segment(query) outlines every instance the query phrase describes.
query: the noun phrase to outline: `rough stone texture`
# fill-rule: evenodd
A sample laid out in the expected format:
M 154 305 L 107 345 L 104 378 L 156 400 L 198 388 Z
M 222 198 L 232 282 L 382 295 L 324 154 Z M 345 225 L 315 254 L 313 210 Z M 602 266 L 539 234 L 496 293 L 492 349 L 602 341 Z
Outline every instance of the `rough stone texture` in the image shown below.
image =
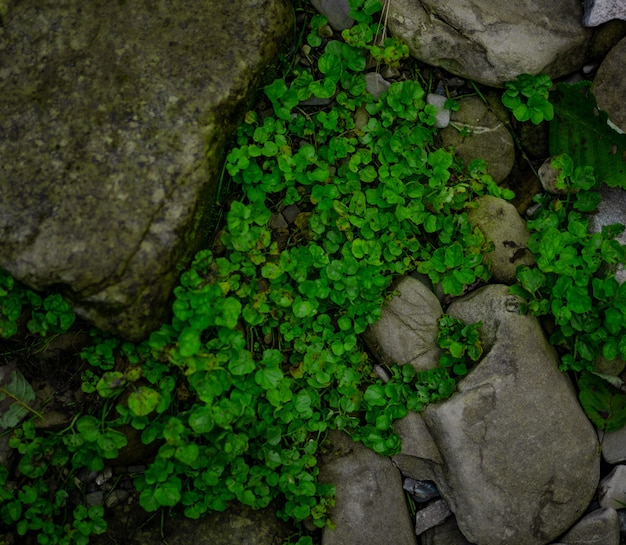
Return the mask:
M 559 541 L 565 545 L 619 545 L 620 539 L 619 519 L 616 510 L 611 508 L 602 508 L 594 511 L 584 517 L 569 531 Z
M 589 232 L 600 232 L 603 226 L 619 223 L 626 225 L 626 191 L 620 188 L 611 188 L 603 184 L 600 189 L 601 201 L 596 212 L 590 216 L 589 225 Z M 616 272 L 616 279 L 621 283 L 626 280 L 626 272 L 621 265 Z M 623 231 L 616 239 L 622 244 L 626 244 L 626 231 Z
M 626 504 L 626 465 L 617 465 L 600 483 L 598 490 L 598 495 L 600 506 L 605 508 L 622 509 Z
M 415 531 L 416 535 L 420 535 L 430 529 L 443 523 L 452 513 L 444 500 L 440 499 L 417 512 L 415 520 Z
M 368 329 L 366 336 L 368 344 L 382 362 L 389 363 L 410 364 L 418 370 L 432 368 L 437 365 L 441 353 L 436 341 L 438 333 L 438 320 L 443 312 L 439 301 L 432 291 L 421 282 L 413 277 L 404 277 L 398 284 L 395 290 L 397 294 L 383 307 L 381 318 Z
M 626 102 L 624 99 L 626 92 L 626 82 L 623 77 L 623 69 L 626 62 L 626 38 L 623 38 L 607 55 L 601 64 L 594 79 L 592 90 L 597 100 L 599 108 L 607 112 L 610 121 L 621 130 L 626 132 Z
M 336 504 L 331 513 L 331 517 L 336 526 L 333 530 L 324 527 L 322 545 L 338 545 L 374 543 L 378 545 L 416 545 L 417 541 L 413 530 L 404 495 L 400 473 L 393 465 L 389 458 L 380 456 L 360 443 L 355 443 L 346 433 L 333 431 L 328 434 L 331 446 L 327 454 L 322 457 L 320 468 L 319 481 L 336 484 Z
M 132 339 L 140 339 L 162 321 L 168 309 L 167 301 L 179 269 L 203 240 L 220 171 L 226 137 L 234 127 L 237 111 L 256 88 L 291 30 L 293 11 L 286 0 L 236 0 L 229 2 L 187 0 L 174 8 L 164 0 L 148 3 L 129 2 L 26 0 L 9 4 L 0 36 L 0 176 L 0 266 L 36 290 L 57 285 L 66 291 L 78 313 L 104 329 Z
M 487 164 L 487 171 L 497 184 L 503 181 L 509 174 L 514 164 L 515 156 L 515 147 L 512 136 L 502 120 L 508 115 L 502 111 L 503 105 L 494 102 L 494 106 L 498 112 L 498 116 L 478 97 L 468 97 L 459 100 L 459 110 L 451 114 L 451 125 L 440 132 L 444 148 L 452 145 L 455 155 L 461 158 L 466 165 L 474 159 L 484 159 Z M 460 130 L 467 129 L 470 134 L 465 137 Z
M 516 270 L 519 265 L 534 265 L 534 258 L 532 254 L 527 248 L 530 233 L 525 222 L 512 204 L 502 199 L 487 195 L 477 199 L 475 208 L 470 209 L 468 213 L 468 220 L 482 231 L 487 239 L 493 242 L 494 246 L 493 250 L 485 254 L 485 258 L 488 262 L 492 276 L 492 281 L 513 285 L 516 281 Z
M 401 437 L 401 451 L 391 457 L 395 465 L 399 468 L 403 475 L 418 480 L 435 480 L 437 475 L 441 475 L 440 468 L 442 458 L 423 420 L 421 413 L 409 412 L 405 417 L 395 422 L 393 426 L 395 432 Z
M 554 78 L 573 72 L 584 64 L 592 32 L 581 25 L 583 10 L 580 0 L 529 0 L 522 2 L 494 2 L 490 0 L 453 0 L 445 2 L 434 0 L 396 0 L 390 3 L 388 23 L 390 31 L 408 44 L 412 55 L 425 63 L 441 67 L 455 74 L 489 85 L 498 87 L 524 73 L 547 73 Z
M 596 26 L 611 20 L 616 19 L 626 20 L 626 5 L 623 0 L 584 0 L 584 11 L 583 25 L 588 26 Z
M 444 480 L 436 484 L 457 518 L 458 526 L 469 541 L 483 545 L 542 545 L 551 541 L 569 528 L 586 508 L 595 491 L 599 478 L 599 451 L 596 435 L 578 403 L 576 394 L 567 376 L 559 372 L 555 353 L 546 340 L 537 320 L 532 316 L 517 314 L 518 299 L 508 294 L 508 285 L 488 285 L 453 303 L 448 310 L 450 314 L 467 322 L 483 321 L 482 334 L 485 352 L 480 364 L 458 385 L 458 392 L 447 401 L 426 407 L 424 418 L 443 459 Z
M 614 464 L 622 462 L 626 462 L 626 427 L 622 427 L 621 429 L 608 433 L 598 431 L 598 433 L 602 450 L 602 455 L 605 461 L 610 464 Z

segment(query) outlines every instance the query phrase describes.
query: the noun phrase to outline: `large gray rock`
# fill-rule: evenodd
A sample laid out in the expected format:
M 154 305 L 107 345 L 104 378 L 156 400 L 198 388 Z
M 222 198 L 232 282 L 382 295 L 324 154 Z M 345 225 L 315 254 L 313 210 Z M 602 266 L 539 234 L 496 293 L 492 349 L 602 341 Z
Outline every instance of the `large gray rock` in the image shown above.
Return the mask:
M 583 20 L 584 26 L 596 26 L 611 20 L 616 19 L 626 20 L 626 6 L 623 0 L 585 0 L 584 5 L 585 11 Z
M 579 0 L 530 0 L 523 2 L 495 2 L 491 0 L 453 0 L 442 2 L 435 0 L 396 0 L 390 2 L 388 24 L 391 33 L 404 40 L 408 45 L 413 56 L 428 64 L 439 66 L 455 74 L 492 86 L 502 86 L 504 82 L 512 80 L 522 73 L 546 73 L 554 77 L 565 75 L 579 68 L 584 64 L 592 32 L 582 26 L 583 9 Z
M 542 545 L 555 539 L 575 522 L 587 506 L 595 491 L 599 478 L 599 451 L 596 435 L 578 403 L 576 394 L 567 376 L 558 371 L 556 355 L 547 342 L 535 317 L 518 314 L 516 298 L 508 294 L 509 288 L 503 285 L 488 285 L 453 303 L 448 310 L 450 314 L 467 322 L 483 321 L 484 358 L 458 386 L 458 392 L 445 402 L 431 405 L 424 411 L 424 419 L 442 456 L 444 480 L 436 484 L 455 514 L 460 529 L 470 542 L 482 545 Z
M 293 14 L 287 0 L 235 0 L 227 2 L 189 0 L 179 7 L 163 0 L 150 3 L 131 2 L 26 0 L 10 3 L 4 16 L 0 45 L 0 266 L 33 288 L 62 287 L 74 303 L 77 312 L 100 327 L 132 339 L 140 339 L 162 321 L 168 309 L 167 301 L 181 267 L 207 237 L 213 198 L 218 184 L 225 143 L 246 98 L 250 97 L 291 31 Z
M 396 293 L 382 309 L 381 318 L 368 329 L 365 336 L 369 346 L 383 363 L 411 364 L 416 370 L 430 369 L 437 366 L 441 352 L 437 344 L 438 329 L 438 320 L 443 313 L 441 305 L 434 293 L 424 284 L 415 278 L 408 276 L 402 279 L 395 288 Z
M 375 543 L 379 545 L 416 545 L 417 541 L 412 525 L 404 495 L 400 473 L 394 466 L 389 458 L 381 456 L 359 443 L 355 443 L 345 432 L 331 431 L 328 436 L 330 443 L 327 454 L 321 459 L 319 481 L 335 484 L 336 488 L 336 503 L 331 513 L 331 518 L 336 525 L 335 529 L 324 528 L 322 540 L 322 545 L 342 545 Z
M 596 98 L 599 108 L 607 112 L 610 122 L 621 130 L 626 132 L 626 101 L 623 100 L 626 93 L 626 83 L 623 77 L 623 68 L 626 62 L 626 38 L 623 38 L 619 43 L 612 48 L 602 62 L 595 76 L 592 90 Z

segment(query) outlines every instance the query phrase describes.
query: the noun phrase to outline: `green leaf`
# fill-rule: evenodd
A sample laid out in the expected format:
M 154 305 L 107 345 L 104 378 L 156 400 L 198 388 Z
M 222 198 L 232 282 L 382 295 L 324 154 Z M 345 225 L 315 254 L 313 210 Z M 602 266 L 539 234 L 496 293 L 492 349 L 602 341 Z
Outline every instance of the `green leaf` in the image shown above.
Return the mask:
M 386 405 L 388 401 L 382 386 L 378 384 L 369 385 L 364 394 L 364 400 L 371 405 L 378 406 L 382 406 Z
M 626 422 L 626 394 L 617 389 L 602 378 L 593 373 L 584 371 L 578 380 L 579 394 L 579 398 L 585 412 L 589 418 L 598 429 L 608 432 L 615 431 L 622 428 Z
M 99 420 L 94 417 L 90 415 L 83 415 L 76 423 L 76 427 L 80 433 L 83 438 L 87 441 L 91 442 L 95 442 L 101 434 L 101 428 Z
M 599 110 L 595 99 L 590 90 L 591 82 L 585 81 L 574 85 L 558 84 L 551 96 L 556 114 L 550 124 L 550 155 L 569 154 L 576 166 L 593 165 L 597 180 L 610 186 L 626 188 L 626 135 L 618 133 L 607 124 L 608 117 L 606 112 Z
M 198 434 L 204 434 L 210 432 L 214 426 L 214 422 L 211 414 L 211 410 L 210 406 L 202 405 L 194 405 L 194 406 L 189 415 L 189 425 L 194 432 Z
M 161 396 L 158 392 L 151 388 L 146 386 L 140 386 L 128 396 L 128 407 L 138 416 L 145 416 L 154 411 L 160 401 Z
M 18 425 L 21 420 L 29 413 L 29 411 L 40 416 L 30 405 L 35 399 L 35 393 L 31 385 L 17 368 L 16 363 L 11 363 L 0 367 L 0 428 L 12 428 Z

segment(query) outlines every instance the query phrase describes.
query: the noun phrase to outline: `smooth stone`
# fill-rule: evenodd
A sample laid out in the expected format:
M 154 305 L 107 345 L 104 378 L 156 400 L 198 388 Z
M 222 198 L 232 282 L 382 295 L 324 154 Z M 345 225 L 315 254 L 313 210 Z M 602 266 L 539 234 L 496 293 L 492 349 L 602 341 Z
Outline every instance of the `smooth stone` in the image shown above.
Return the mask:
M 380 455 L 360 443 L 354 442 L 346 433 L 339 431 L 331 431 L 328 435 L 330 446 L 320 462 L 320 482 L 333 483 L 336 487 L 335 505 L 331 512 L 331 518 L 336 525 L 335 529 L 323 528 L 322 545 L 343 545 L 373 543 L 380 545 L 417 545 L 404 495 L 400 473 L 389 458 Z
M 598 489 L 598 494 L 600 506 L 604 508 L 623 509 L 626 505 L 626 465 L 616 465 L 613 469 L 606 477 L 601 480 Z
M 366 91 L 376 98 L 380 98 L 385 92 L 387 92 L 391 85 L 391 83 L 383 78 L 383 76 L 377 72 L 369 72 L 365 75 L 366 85 Z
M 601 508 L 590 513 L 584 517 L 565 534 L 559 541 L 565 545 L 619 545 L 620 541 L 620 534 L 619 519 L 616 510 L 611 508 Z
M 534 257 L 527 247 L 530 236 L 530 232 L 525 222 L 511 203 L 496 197 L 485 195 L 475 200 L 476 207 L 468 210 L 468 218 L 471 224 L 479 228 L 488 240 L 493 243 L 493 250 L 485 253 L 484 258 L 488 262 L 492 277 L 492 281 L 512 285 L 517 281 L 516 274 L 517 267 L 521 265 L 534 265 Z
M 438 320 L 443 313 L 440 302 L 432 291 L 417 279 L 408 276 L 401 279 L 395 288 L 395 294 L 382 309 L 381 318 L 369 328 L 365 336 L 368 345 L 382 363 L 410 364 L 417 370 L 429 369 L 437 367 L 441 351 L 437 344 Z
M 454 516 L 451 516 L 443 523 L 426 531 L 420 536 L 422 545 L 471 545 L 459 529 Z
M 617 430 L 607 433 L 598 430 L 598 434 L 601 446 L 603 459 L 610 464 L 617 464 L 622 462 L 626 462 L 626 426 Z
M 435 127 L 439 129 L 446 128 L 450 124 L 451 114 L 450 110 L 444 108 L 447 101 L 447 97 L 446 96 L 428 93 L 426 102 L 430 105 L 434 105 L 437 109 Z

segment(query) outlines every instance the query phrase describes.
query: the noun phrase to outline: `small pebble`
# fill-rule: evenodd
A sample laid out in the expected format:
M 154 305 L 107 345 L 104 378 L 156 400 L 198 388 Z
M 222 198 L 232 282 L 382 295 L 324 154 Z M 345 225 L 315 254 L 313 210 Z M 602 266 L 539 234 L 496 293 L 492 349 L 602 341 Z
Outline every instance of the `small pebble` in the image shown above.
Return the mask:
M 416 535 L 419 535 L 431 528 L 442 524 L 452 513 L 444 499 L 440 499 L 430 504 L 423 509 L 417 512 L 415 522 L 415 531 Z

